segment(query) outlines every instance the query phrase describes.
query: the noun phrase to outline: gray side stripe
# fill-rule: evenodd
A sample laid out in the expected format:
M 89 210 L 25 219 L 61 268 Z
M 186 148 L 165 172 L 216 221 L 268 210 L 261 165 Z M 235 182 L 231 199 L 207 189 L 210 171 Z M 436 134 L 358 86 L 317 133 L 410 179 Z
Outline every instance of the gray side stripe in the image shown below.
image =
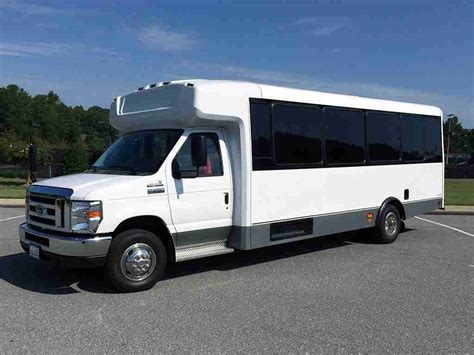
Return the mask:
M 307 217 L 261 223 L 250 226 L 232 226 L 190 231 L 178 233 L 177 238 L 177 247 L 182 247 L 211 242 L 222 241 L 228 240 L 228 247 L 237 249 L 246 250 L 311 238 L 361 229 L 373 227 L 375 226 L 377 214 L 380 207 L 373 207 L 364 209 L 325 214 Z M 279 240 L 271 240 L 270 226 L 275 223 L 281 223 L 293 221 L 303 220 L 306 219 L 311 219 L 313 223 L 313 233 L 307 235 L 291 237 Z M 415 201 L 403 202 L 406 218 L 432 211 L 440 207 L 442 201 L 440 198 Z M 367 213 L 373 213 L 373 218 L 369 220 Z

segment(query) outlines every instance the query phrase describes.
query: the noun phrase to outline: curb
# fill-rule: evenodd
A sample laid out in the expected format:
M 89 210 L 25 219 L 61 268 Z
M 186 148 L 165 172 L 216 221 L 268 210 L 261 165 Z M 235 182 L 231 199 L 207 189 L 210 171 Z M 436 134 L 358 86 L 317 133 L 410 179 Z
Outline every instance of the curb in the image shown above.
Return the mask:
M 25 199 L 23 198 L 0 198 L 0 208 L 25 208 Z

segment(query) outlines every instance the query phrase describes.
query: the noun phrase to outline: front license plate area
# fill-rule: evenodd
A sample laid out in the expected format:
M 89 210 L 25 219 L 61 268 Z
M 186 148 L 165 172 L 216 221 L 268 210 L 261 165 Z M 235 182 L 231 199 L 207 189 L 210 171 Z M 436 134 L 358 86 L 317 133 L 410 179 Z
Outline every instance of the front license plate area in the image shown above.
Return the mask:
M 29 255 L 34 258 L 38 260 L 40 259 L 40 247 L 36 245 L 32 244 L 30 244 L 29 249 Z

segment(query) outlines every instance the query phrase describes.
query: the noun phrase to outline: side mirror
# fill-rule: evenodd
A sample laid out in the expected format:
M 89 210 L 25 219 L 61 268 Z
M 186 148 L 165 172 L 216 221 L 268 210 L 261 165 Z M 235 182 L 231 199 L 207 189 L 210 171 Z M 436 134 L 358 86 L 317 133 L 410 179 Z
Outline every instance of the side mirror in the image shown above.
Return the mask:
M 196 134 L 191 137 L 192 138 L 191 143 L 191 151 L 193 163 L 197 168 L 207 165 L 207 151 L 206 136 L 204 135 Z
M 175 158 L 172 162 L 172 177 L 175 179 L 179 180 L 182 178 L 182 174 L 181 173 L 178 161 Z

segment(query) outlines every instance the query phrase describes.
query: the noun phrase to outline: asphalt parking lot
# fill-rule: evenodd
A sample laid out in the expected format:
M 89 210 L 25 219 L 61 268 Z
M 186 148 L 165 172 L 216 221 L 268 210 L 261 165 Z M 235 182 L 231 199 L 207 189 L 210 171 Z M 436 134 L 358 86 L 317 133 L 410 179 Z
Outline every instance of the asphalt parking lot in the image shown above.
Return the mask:
M 474 350 L 472 335 L 473 324 L 474 216 L 421 216 L 426 219 L 459 229 L 467 234 L 418 219 L 407 220 L 407 231 L 392 245 L 379 245 L 366 242 L 362 233 L 326 237 L 243 253 L 231 254 L 176 264 L 169 269 L 164 280 L 151 290 L 133 294 L 119 294 L 109 291 L 97 270 L 80 271 L 59 269 L 53 265 L 38 262 L 25 254 L 19 246 L 16 228 L 23 218 L 7 219 L 23 215 L 23 209 L 0 209 L 0 352 L 81 352 L 208 352 L 212 353 L 233 352 L 435 352 L 468 353 Z

